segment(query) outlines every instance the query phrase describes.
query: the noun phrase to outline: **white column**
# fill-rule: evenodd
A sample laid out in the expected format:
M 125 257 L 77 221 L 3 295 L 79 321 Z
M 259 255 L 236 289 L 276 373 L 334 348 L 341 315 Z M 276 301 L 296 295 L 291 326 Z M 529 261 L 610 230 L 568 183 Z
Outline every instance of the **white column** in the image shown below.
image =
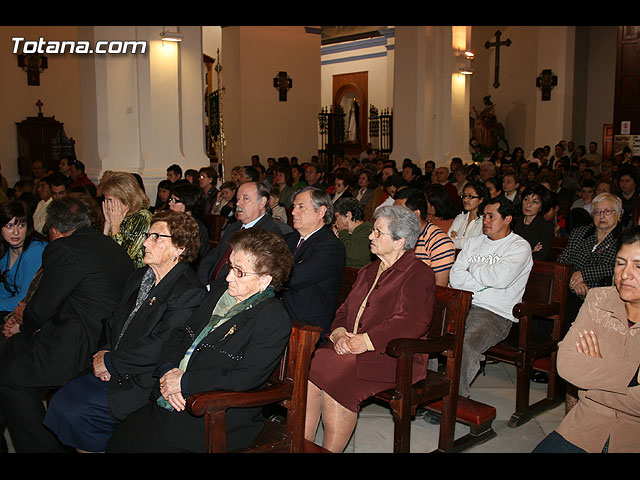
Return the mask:
M 90 127 L 84 129 L 84 159 L 89 177 L 96 181 L 105 170 L 120 170 L 141 174 L 150 198 L 154 202 L 157 183 L 166 176 L 166 168 L 175 162 L 185 170 L 209 165 L 209 160 L 205 153 L 204 130 L 204 78 L 202 63 L 202 40 L 201 27 L 179 27 L 183 40 L 179 43 L 161 41 L 162 26 L 120 27 L 80 27 L 78 35 L 93 42 L 103 40 L 134 40 L 147 42 L 146 53 L 131 54 L 91 55 L 81 60 L 81 82 L 84 124 Z M 178 27 L 164 27 L 176 31 Z
M 459 74 L 456 53 L 466 45 L 469 29 L 465 27 L 433 26 L 422 26 L 416 27 L 396 26 L 394 105 L 394 145 L 391 157 L 400 164 L 404 158 L 409 158 L 423 169 L 425 161 L 432 160 L 438 165 L 448 165 L 452 156 L 461 156 L 465 162 L 470 159 L 468 144 L 469 136 L 469 82 L 467 78 Z

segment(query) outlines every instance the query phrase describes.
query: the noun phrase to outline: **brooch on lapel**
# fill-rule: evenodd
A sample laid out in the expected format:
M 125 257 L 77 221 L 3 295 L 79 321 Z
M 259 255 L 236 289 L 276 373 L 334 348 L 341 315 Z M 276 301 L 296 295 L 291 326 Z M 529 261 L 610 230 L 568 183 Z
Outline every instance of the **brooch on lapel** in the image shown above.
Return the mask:
M 236 330 L 236 325 L 234 324 L 230 329 L 224 336 L 221 340 L 223 340 L 227 338 L 227 336 L 232 335 Z
M 156 297 L 155 296 L 151 298 L 149 302 L 149 306 L 152 306 L 156 300 Z

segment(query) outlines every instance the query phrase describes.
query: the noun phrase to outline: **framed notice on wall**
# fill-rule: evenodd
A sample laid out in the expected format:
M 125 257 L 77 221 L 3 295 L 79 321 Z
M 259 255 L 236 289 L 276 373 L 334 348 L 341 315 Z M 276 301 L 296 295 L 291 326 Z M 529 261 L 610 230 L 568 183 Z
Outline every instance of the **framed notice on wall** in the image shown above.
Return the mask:
M 622 155 L 624 147 L 628 146 L 631 150 L 633 156 L 640 156 L 640 135 L 617 135 L 614 137 L 613 152 L 614 156 L 618 155 Z

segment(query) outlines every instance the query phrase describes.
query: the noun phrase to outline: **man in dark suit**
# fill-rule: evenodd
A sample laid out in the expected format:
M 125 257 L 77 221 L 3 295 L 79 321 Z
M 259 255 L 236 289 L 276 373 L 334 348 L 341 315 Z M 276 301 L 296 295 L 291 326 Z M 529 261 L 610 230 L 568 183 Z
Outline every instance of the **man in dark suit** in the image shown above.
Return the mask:
M 324 176 L 325 174 L 324 168 L 320 165 L 315 163 L 310 163 L 305 169 L 305 179 L 309 185 L 326 191 L 327 187 Z
M 228 244 L 228 240 L 233 233 L 242 228 L 258 227 L 281 235 L 286 231 L 292 231 L 289 226 L 273 219 L 266 211 L 270 193 L 269 189 L 263 184 L 255 182 L 246 182 L 239 186 L 236 195 L 236 214 L 238 221 L 231 224 L 226 228 L 218 245 L 201 259 L 198 269 L 198 278 L 205 285 L 210 285 L 211 291 L 213 286 L 224 282 L 228 272 L 226 264 L 230 250 Z
M 8 338 L 0 348 L 0 417 L 0 429 L 4 431 L 5 421 L 17 452 L 43 452 L 60 450 L 56 437 L 41 424 L 45 414 L 41 395 L 61 386 L 92 365 L 92 354 L 96 352 L 104 322 L 118 306 L 124 284 L 134 269 L 133 263 L 125 251 L 111 239 L 92 228 L 88 210 L 81 200 L 67 196 L 50 204 L 47 210 L 47 223 L 51 242 L 43 252 L 42 275 L 37 289 L 25 308 L 20 332 Z
M 323 335 L 329 332 L 337 306 L 337 300 L 341 285 L 345 262 L 345 247 L 328 226 L 333 220 L 334 209 L 330 197 L 325 191 L 312 187 L 305 187 L 297 192 L 294 199 L 292 212 L 294 232 L 284 236 L 285 240 L 294 255 L 294 265 L 282 299 L 292 319 L 304 323 L 323 327 Z

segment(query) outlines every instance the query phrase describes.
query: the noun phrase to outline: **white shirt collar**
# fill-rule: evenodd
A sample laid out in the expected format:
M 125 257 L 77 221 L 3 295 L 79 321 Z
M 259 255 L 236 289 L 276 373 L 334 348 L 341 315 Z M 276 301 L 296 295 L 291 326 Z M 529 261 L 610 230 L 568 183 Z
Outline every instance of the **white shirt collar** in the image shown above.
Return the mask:
M 243 224 L 242 228 L 250 228 L 254 226 L 265 214 L 263 214 L 254 220 L 246 224 Z

